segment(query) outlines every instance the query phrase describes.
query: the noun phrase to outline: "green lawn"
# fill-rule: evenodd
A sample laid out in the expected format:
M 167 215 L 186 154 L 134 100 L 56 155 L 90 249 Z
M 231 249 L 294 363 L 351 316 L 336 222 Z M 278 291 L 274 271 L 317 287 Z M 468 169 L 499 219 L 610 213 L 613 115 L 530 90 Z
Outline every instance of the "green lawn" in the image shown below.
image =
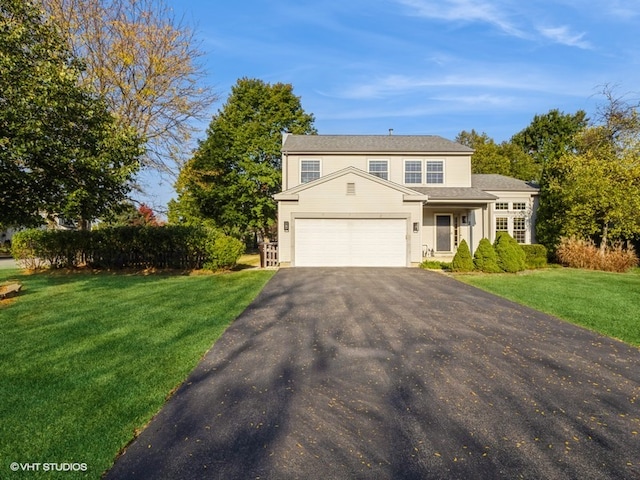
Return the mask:
M 640 269 L 636 268 L 629 273 L 621 274 L 563 268 L 530 271 L 520 274 L 471 274 L 454 276 L 459 280 L 536 309 L 634 345 L 640 345 Z
M 0 478 L 98 478 L 110 467 L 115 456 L 161 407 L 172 390 L 179 385 L 229 324 L 239 315 L 275 272 L 256 270 L 209 276 L 129 275 L 78 273 L 46 273 L 25 275 L 14 269 L 1 269 L 0 284 L 14 279 L 24 284 L 21 296 L 0 304 L 0 356 L 2 368 L 0 377 Z M 28 463 L 87 463 L 86 473 L 10 472 L 11 462 Z

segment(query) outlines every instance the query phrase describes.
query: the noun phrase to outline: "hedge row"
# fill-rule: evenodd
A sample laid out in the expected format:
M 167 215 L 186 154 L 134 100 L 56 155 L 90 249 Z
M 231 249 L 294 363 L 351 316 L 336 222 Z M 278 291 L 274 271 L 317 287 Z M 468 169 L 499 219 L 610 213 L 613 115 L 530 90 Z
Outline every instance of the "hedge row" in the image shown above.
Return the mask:
M 14 234 L 12 241 L 12 255 L 25 268 L 35 269 L 44 267 L 57 268 L 73 268 L 83 266 L 106 269 L 121 269 L 125 268 L 142 269 L 154 268 L 163 269 L 227 269 L 233 267 L 244 250 L 244 244 L 211 228 L 187 226 L 137 227 L 106 228 L 89 231 L 25 230 Z

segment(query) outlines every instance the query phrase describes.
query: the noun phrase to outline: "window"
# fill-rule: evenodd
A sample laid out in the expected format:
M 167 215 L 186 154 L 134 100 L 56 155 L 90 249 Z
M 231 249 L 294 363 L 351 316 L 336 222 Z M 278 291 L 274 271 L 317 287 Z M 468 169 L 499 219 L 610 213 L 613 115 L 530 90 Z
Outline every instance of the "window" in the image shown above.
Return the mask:
M 301 183 L 307 183 L 316 180 L 320 177 L 320 160 L 301 160 L 301 170 L 300 179 Z
M 435 161 L 426 161 L 426 184 L 444 184 L 444 161 L 440 160 Z
M 422 161 L 418 160 L 405 160 L 405 183 L 410 184 L 418 184 L 422 183 Z
M 513 238 L 519 243 L 525 243 L 526 239 L 526 233 L 525 218 L 513 218 Z
M 497 202 L 495 205 L 495 210 L 508 210 L 509 206 L 508 202 Z
M 388 160 L 369 160 L 369 173 L 385 180 L 388 180 Z
M 526 210 L 526 203 L 524 202 L 514 202 L 513 205 L 513 210 Z
M 501 231 L 508 231 L 508 218 L 504 217 L 496 217 L 496 232 Z

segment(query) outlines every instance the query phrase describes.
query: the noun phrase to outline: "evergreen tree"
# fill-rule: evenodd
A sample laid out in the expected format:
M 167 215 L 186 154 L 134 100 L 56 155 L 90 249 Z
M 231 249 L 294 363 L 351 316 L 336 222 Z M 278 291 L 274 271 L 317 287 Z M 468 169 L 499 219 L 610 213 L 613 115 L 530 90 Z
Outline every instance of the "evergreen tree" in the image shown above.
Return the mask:
M 476 269 L 486 273 L 498 273 L 502 271 L 498 264 L 498 259 L 494 247 L 488 239 L 482 238 L 474 254 L 474 265 Z
M 457 272 L 468 272 L 474 270 L 474 265 L 470 250 L 466 241 L 463 239 L 460 243 L 458 247 L 455 255 L 452 261 L 452 271 Z
M 506 232 L 498 232 L 494 244 L 497 257 L 497 262 L 502 271 L 512 273 L 525 270 L 526 268 L 526 255 L 524 251 L 516 241 Z

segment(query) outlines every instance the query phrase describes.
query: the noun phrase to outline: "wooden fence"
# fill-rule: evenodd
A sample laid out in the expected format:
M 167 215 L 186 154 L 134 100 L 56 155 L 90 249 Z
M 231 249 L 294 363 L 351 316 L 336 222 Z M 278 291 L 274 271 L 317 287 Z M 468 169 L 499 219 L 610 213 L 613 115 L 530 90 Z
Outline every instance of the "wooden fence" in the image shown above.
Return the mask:
M 278 262 L 277 243 L 261 243 L 260 246 L 260 253 L 261 267 L 278 267 Z

